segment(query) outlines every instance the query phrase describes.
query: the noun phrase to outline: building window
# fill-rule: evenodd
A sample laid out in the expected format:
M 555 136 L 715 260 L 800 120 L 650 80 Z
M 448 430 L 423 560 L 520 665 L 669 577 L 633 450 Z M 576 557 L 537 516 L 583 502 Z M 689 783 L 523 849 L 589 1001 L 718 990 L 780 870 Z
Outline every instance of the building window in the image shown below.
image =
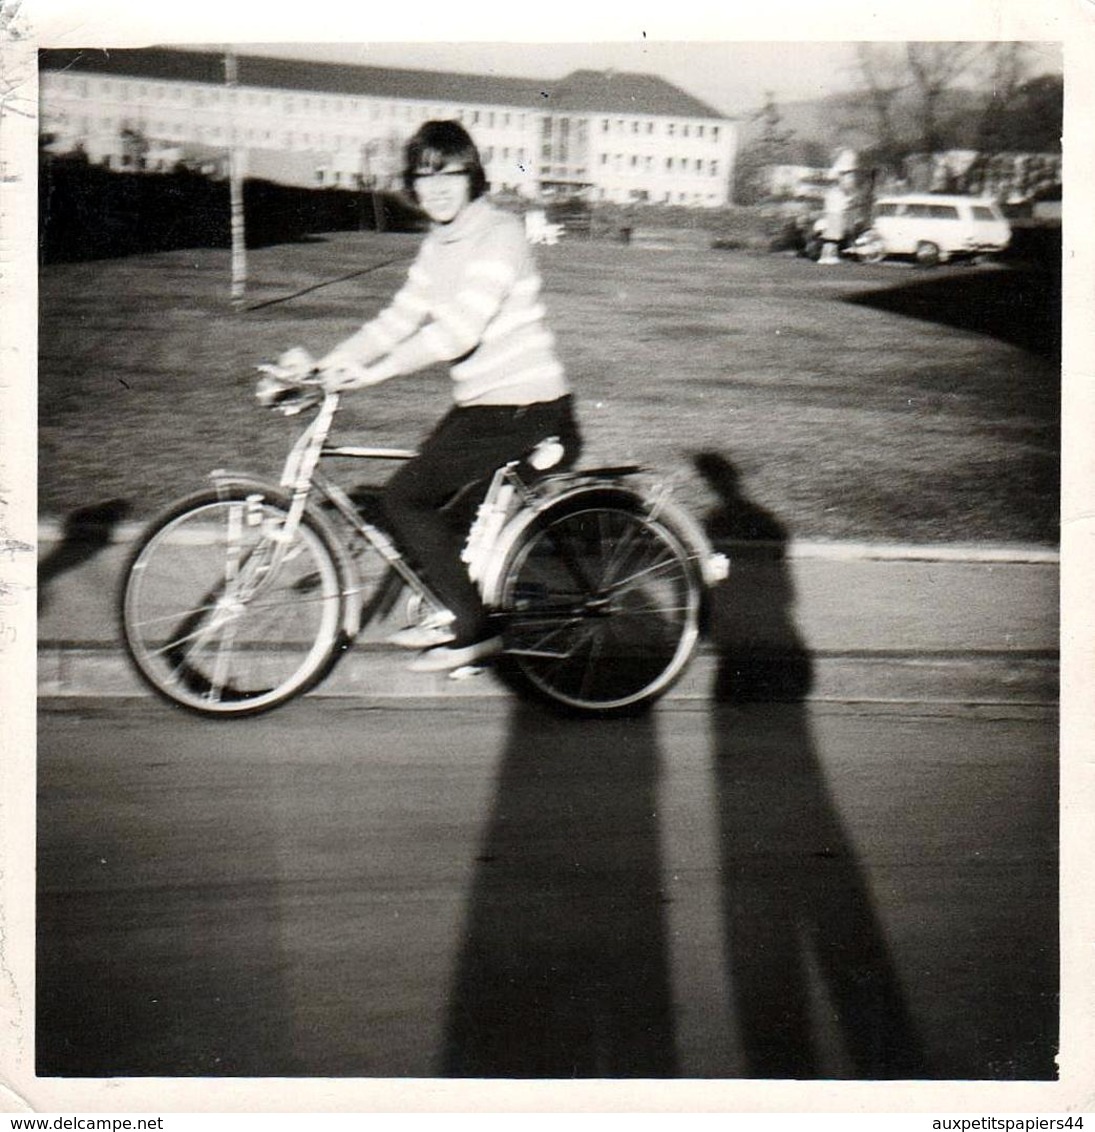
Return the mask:
M 690 128 L 688 124 L 684 124 L 682 128 L 682 133 L 683 137 L 690 137 Z
M 711 161 L 710 164 L 709 172 L 711 176 L 718 176 L 718 171 L 719 163 L 716 161 Z
M 666 171 L 672 171 L 673 167 L 673 158 L 668 156 L 665 160 L 665 167 Z
M 703 125 L 699 125 L 697 128 L 697 137 L 703 138 L 704 134 L 704 129 L 705 129 Z
M 671 137 L 675 135 L 675 123 L 671 122 L 667 124 L 667 134 Z
M 712 141 L 717 142 L 719 138 L 719 126 L 712 126 Z
M 607 133 L 610 129 L 610 119 L 602 119 L 602 132 Z

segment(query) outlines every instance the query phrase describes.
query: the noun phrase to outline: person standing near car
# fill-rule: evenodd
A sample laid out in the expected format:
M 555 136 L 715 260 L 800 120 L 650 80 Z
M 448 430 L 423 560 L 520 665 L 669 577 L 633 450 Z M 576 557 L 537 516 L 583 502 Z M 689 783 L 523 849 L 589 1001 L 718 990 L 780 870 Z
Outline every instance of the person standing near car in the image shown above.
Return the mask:
M 840 252 L 849 238 L 852 219 L 851 215 L 857 187 L 855 155 L 850 150 L 841 152 L 830 173 L 831 183 L 825 194 L 821 228 L 822 247 L 818 263 L 822 265 L 832 265 L 840 262 Z
M 443 362 L 449 362 L 454 405 L 420 447 L 416 457 L 402 466 L 386 485 L 383 498 L 392 533 L 452 615 L 411 627 L 392 637 L 395 644 L 424 651 L 409 667 L 418 671 L 442 671 L 480 662 L 501 650 L 501 640 L 492 634 L 479 593 L 460 557 L 468 529 L 455 524 L 443 507 L 461 494 L 462 512 L 483 497 L 491 475 L 500 465 L 523 458 L 541 439 L 556 437 L 563 451 L 555 469 L 572 466 L 581 448 L 569 384 L 558 357 L 540 294 L 541 280 L 520 221 L 488 202 L 486 177 L 476 145 L 460 122 L 426 121 L 405 147 L 404 186 L 432 223 L 401 289 L 384 310 L 321 359 L 317 367 L 327 389 L 347 390 L 372 385 Z

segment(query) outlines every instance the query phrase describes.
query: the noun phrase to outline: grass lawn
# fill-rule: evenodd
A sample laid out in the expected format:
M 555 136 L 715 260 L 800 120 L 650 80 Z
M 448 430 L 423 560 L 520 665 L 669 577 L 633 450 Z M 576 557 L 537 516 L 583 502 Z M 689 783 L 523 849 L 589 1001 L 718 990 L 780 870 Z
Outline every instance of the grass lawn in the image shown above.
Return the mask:
M 1057 290 L 1047 277 L 998 267 L 951 267 L 928 271 L 890 265 L 820 268 L 808 260 L 701 249 L 662 250 L 597 242 L 565 241 L 539 252 L 553 326 L 578 399 L 587 445 L 584 463 L 639 462 L 677 479 L 681 497 L 703 515 L 718 507 L 719 496 L 695 465 L 697 455 L 711 452 L 736 470 L 739 492 L 799 538 L 940 543 L 1057 543 L 1060 433 Z M 229 253 L 202 249 L 45 267 L 40 274 L 39 510 L 56 517 L 111 501 L 124 501 L 131 517 L 140 518 L 201 483 L 214 466 L 275 474 L 298 425 L 255 407 L 252 366 L 297 343 L 319 354 L 378 309 L 399 284 L 420 237 L 366 232 L 251 250 L 247 310 L 233 311 L 228 297 Z M 339 435 L 412 445 L 449 405 L 448 377 L 440 367 L 347 397 Z

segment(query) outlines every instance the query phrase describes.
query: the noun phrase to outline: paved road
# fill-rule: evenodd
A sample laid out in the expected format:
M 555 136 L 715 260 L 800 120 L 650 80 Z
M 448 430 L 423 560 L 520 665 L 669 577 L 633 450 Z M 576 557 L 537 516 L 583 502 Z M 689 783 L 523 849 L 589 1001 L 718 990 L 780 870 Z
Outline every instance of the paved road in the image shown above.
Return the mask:
M 204 721 L 146 699 L 43 699 L 39 741 L 39 1074 L 48 1075 L 827 1077 L 1045 1078 L 1052 1075 L 1056 1022 L 1056 722 L 1052 706 L 1022 705 L 666 702 L 645 721 L 564 722 L 511 698 L 371 709 L 351 699 L 309 699 L 252 722 Z

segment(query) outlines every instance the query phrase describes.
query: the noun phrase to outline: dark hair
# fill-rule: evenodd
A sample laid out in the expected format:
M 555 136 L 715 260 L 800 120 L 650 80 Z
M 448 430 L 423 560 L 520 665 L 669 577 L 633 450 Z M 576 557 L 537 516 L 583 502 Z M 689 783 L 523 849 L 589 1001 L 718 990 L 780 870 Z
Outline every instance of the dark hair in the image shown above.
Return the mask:
M 454 161 L 464 165 L 469 175 L 469 196 L 473 201 L 487 192 L 488 183 L 478 150 L 470 135 L 460 123 L 454 120 L 435 120 L 424 123 L 405 145 L 403 183 L 406 191 L 415 201 L 414 173 L 423 169 L 434 172 Z

